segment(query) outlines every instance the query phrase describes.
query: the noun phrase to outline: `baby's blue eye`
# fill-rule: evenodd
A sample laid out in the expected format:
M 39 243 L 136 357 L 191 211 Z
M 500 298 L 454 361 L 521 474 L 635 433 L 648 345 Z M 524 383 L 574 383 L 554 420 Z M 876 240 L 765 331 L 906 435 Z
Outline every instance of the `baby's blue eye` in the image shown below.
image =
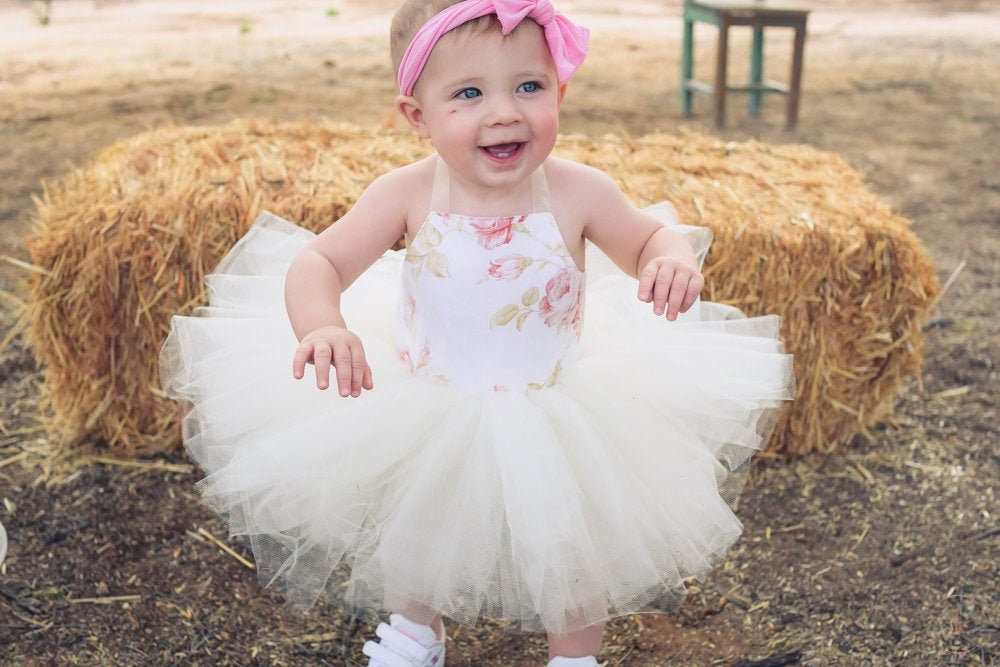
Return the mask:
M 469 87 L 461 90 L 455 95 L 456 98 L 463 99 L 473 99 L 482 95 L 481 91 L 478 89 L 473 87 Z
M 528 93 L 532 93 L 541 90 L 541 84 L 536 81 L 529 81 L 521 84 L 518 88 L 518 92 Z

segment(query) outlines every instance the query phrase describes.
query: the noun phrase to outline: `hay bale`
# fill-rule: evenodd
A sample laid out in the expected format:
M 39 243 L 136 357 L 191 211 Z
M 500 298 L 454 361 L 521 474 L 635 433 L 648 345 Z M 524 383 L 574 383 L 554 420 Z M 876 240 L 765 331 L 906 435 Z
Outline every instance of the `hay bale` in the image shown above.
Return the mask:
M 317 232 L 341 215 L 376 175 L 429 153 L 429 146 L 410 134 L 337 125 L 236 122 L 223 127 L 162 129 L 122 141 L 104 151 L 93 163 L 45 189 L 29 250 L 37 268 L 24 314 L 36 355 L 45 369 L 44 406 L 49 435 L 65 449 L 93 439 L 124 455 L 145 455 L 175 448 L 179 442 L 177 406 L 158 389 L 157 354 L 172 317 L 203 303 L 202 279 L 265 208 Z M 736 305 L 749 314 L 777 313 L 783 316 L 783 337 L 794 356 L 799 385 L 796 401 L 785 408 L 768 450 L 779 456 L 831 450 L 853 439 L 890 411 L 899 382 L 919 368 L 923 324 L 938 289 L 934 273 L 907 222 L 887 209 L 864 185 L 862 177 L 836 156 L 804 147 L 724 142 L 702 135 L 652 135 L 639 140 L 564 138 L 556 153 L 608 170 L 639 206 L 669 198 L 686 223 L 709 226 L 717 237 L 706 262 L 707 298 Z

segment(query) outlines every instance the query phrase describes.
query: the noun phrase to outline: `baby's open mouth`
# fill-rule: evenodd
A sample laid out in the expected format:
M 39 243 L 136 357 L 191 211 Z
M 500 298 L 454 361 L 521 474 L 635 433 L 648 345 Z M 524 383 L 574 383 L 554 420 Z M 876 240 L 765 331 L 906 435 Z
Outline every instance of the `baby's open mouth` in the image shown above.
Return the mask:
M 524 142 L 509 143 L 497 144 L 481 148 L 495 159 L 504 160 L 515 157 L 523 150 Z

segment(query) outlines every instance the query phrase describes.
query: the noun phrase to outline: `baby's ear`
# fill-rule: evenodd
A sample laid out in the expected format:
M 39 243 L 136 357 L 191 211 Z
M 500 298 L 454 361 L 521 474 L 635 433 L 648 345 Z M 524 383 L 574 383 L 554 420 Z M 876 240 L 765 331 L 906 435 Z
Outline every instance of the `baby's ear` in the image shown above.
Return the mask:
M 558 103 L 561 104 L 565 96 L 568 86 L 568 82 L 565 82 L 559 85 Z
M 395 99 L 396 108 L 416 132 L 420 136 L 424 138 L 429 138 L 429 132 L 423 118 L 423 113 L 418 100 L 412 96 L 400 95 Z

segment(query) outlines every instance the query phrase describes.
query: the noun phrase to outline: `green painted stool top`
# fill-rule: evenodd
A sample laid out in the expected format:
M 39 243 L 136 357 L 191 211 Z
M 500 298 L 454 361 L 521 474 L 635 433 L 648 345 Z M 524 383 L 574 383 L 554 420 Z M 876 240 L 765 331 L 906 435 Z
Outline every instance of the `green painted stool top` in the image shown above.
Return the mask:
M 810 10 L 779 2 L 773 2 L 769 0 L 686 0 L 684 8 L 703 8 L 719 12 L 768 14 L 779 13 L 786 13 L 796 15 L 808 14 Z

